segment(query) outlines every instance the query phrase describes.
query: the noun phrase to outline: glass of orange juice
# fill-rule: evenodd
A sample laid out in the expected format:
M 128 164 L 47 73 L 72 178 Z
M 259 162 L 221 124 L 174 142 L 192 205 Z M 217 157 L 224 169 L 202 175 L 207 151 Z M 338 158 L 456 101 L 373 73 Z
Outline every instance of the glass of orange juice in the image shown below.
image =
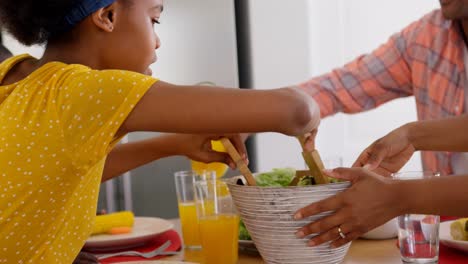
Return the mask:
M 192 170 L 198 173 L 202 173 L 204 171 L 215 171 L 217 177 L 220 178 L 224 176 L 228 169 L 228 167 L 226 164 L 218 162 L 209 163 L 205 163 L 192 160 L 191 159 L 191 164 Z M 225 148 L 224 147 L 220 141 L 211 141 L 211 148 L 215 151 L 222 152 L 226 152 Z
M 225 182 L 215 179 L 208 179 L 210 180 L 200 181 L 195 183 L 195 188 L 196 206 L 200 229 L 200 235 L 204 264 L 233 264 L 237 263 L 238 257 L 238 240 L 239 216 L 233 202 L 227 186 Z
M 185 247 L 191 249 L 197 249 L 201 248 L 201 244 L 199 232 L 199 226 L 195 202 L 194 189 L 194 182 L 211 178 L 216 179 L 215 173 L 212 171 L 203 171 L 199 173 L 192 171 L 180 171 L 175 173 L 175 182 L 178 201 L 179 216 L 181 223 L 182 234 Z

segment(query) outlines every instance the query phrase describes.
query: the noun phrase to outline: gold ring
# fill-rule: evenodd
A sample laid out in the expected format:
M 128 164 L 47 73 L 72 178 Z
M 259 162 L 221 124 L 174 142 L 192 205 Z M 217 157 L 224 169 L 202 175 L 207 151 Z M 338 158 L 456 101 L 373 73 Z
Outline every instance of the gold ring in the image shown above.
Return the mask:
M 342 231 L 341 227 L 338 227 L 338 231 L 339 235 L 342 239 L 346 239 L 346 236 Z

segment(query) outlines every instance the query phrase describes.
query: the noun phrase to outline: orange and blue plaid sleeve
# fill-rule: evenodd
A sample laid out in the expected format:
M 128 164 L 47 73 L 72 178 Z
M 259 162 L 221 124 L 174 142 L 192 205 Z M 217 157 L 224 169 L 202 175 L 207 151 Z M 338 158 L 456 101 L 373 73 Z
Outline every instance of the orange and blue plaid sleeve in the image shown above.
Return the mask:
M 388 101 L 396 98 L 409 96 L 413 94 L 412 75 L 410 64 L 409 47 L 413 37 L 416 35 L 419 28 L 419 22 L 415 22 L 402 31 L 392 36 L 387 43 L 384 44 L 371 53 L 359 57 L 353 61 L 341 68 L 336 69 L 329 73 L 312 79 L 299 85 L 299 86 L 315 99 L 321 108 L 321 113 L 322 117 L 328 116 L 339 112 L 354 113 L 372 109 Z

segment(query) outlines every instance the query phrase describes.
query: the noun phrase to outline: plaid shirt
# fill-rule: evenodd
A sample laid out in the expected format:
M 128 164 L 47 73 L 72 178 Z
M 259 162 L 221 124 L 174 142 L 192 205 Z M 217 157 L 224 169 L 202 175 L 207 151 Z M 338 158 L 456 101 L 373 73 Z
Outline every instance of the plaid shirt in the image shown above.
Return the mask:
M 418 117 L 421 120 L 444 118 L 463 114 L 465 97 L 464 96 L 467 79 L 463 57 L 465 44 L 457 23 L 445 19 L 440 10 L 435 10 L 391 37 L 388 42 L 369 54 L 361 56 L 352 62 L 325 75 L 313 79 L 300 85 L 306 92 L 315 98 L 321 109 L 322 117 L 328 116 L 338 112 L 355 113 L 372 109 L 390 100 L 401 97 L 414 96 L 416 100 Z M 452 174 L 451 153 L 445 152 L 422 152 L 423 166 L 425 170 L 438 171 L 444 174 Z

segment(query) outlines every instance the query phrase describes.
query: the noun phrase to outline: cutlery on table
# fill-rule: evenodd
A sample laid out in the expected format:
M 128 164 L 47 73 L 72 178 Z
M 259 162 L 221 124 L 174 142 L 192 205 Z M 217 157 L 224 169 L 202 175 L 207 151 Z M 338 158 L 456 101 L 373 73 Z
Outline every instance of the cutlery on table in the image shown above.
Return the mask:
M 118 256 L 136 256 L 146 258 L 151 258 L 162 255 L 172 255 L 180 253 L 176 251 L 166 252 L 164 251 L 171 245 L 171 241 L 166 241 L 164 244 L 157 248 L 149 252 L 128 251 L 119 252 L 107 254 L 100 254 L 94 255 L 100 260 Z

